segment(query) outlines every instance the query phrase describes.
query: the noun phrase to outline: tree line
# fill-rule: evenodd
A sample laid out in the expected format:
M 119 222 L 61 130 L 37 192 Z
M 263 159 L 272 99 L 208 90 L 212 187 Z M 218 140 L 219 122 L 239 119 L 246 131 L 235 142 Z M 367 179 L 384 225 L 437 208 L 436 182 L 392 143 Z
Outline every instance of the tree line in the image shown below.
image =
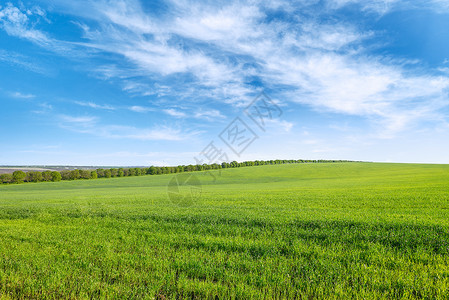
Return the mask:
M 18 184 L 26 182 L 57 182 L 63 180 L 73 180 L 122 177 L 149 175 L 157 175 L 210 170 L 266 165 L 302 163 L 323 163 L 350 162 L 345 160 L 300 160 L 261 160 L 238 162 L 236 161 L 210 164 L 182 165 L 170 167 L 161 167 L 153 166 L 146 168 L 117 168 L 89 170 L 77 169 L 73 170 L 51 171 L 30 171 L 25 173 L 24 171 L 15 171 L 11 174 L 0 174 L 0 184 Z

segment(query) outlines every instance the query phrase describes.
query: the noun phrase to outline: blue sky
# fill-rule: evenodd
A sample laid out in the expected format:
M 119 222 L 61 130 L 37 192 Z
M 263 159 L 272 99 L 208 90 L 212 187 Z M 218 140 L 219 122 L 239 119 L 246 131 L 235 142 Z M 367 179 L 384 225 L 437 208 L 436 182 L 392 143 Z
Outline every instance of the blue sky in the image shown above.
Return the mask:
M 40 0 L 0 2 L 0 115 L 2 127 L 0 134 L 0 165 L 29 164 L 118 165 L 167 165 L 195 163 L 211 143 L 231 160 L 280 159 L 340 159 L 374 161 L 449 163 L 449 122 L 449 0 L 401 1 L 397 0 L 249 1 L 202 1 L 174 0 L 168 1 Z M 220 136 L 237 116 L 252 131 L 255 138 L 241 151 L 233 152 Z M 265 120 L 262 129 L 244 111 L 262 91 L 270 98 L 266 100 L 280 111 Z

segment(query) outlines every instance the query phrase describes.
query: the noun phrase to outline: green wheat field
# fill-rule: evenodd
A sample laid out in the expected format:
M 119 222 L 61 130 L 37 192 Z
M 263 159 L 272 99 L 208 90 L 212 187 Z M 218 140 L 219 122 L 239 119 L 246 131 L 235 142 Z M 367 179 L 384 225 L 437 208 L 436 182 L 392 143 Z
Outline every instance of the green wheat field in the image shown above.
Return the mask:
M 167 185 L 175 175 L 148 176 L 0 186 L 0 299 L 85 299 L 89 298 L 190 299 L 406 299 L 414 298 L 449 299 L 449 165 L 361 163 L 318 163 L 248 167 L 213 172 L 216 180 L 209 173 L 199 172 L 192 173 L 201 181 L 201 196 L 194 199 L 193 205 L 175 205 L 167 195 Z

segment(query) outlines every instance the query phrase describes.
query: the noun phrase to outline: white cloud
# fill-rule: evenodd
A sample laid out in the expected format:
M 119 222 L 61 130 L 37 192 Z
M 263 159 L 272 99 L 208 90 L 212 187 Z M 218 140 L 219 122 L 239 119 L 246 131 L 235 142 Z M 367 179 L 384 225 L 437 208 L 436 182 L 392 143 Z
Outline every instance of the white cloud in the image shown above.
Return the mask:
M 95 102 L 89 102 L 75 101 L 75 103 L 81 106 L 90 107 L 90 108 L 106 110 L 115 110 L 116 108 L 112 106 L 106 104 L 102 105 L 94 103 Z
M 60 119 L 65 122 L 75 124 L 79 124 L 88 125 L 96 123 L 98 119 L 96 117 L 86 116 L 80 116 L 76 117 L 67 115 L 60 115 Z
M 274 128 L 281 129 L 281 132 L 285 132 L 286 133 L 290 132 L 294 125 L 292 122 L 289 122 L 285 120 L 274 119 L 268 120 L 270 119 L 266 120 L 267 126 Z
M 362 10 L 365 10 L 372 11 L 383 14 L 389 11 L 393 5 L 399 1 L 400 0 L 373 0 L 369 1 L 357 0 L 328 0 L 328 4 L 331 8 L 336 9 L 337 9 L 350 4 L 356 4 L 361 6 Z
M 24 99 L 31 99 L 37 97 L 33 94 L 27 93 L 16 92 L 12 92 L 11 94 L 10 92 L 10 96 L 15 98 Z
M 76 132 L 90 134 L 109 139 L 128 139 L 146 141 L 154 140 L 177 141 L 188 140 L 200 133 L 197 131 L 192 131 L 184 132 L 179 129 L 172 128 L 165 126 L 157 126 L 153 128 L 138 128 L 133 126 L 111 125 L 106 125 L 101 123 L 99 118 L 92 116 L 81 116 L 59 115 L 59 124 L 61 128 L 67 129 Z
M 16 7 L 15 7 L 10 3 L 8 3 L 7 6 L 0 10 L 0 26 L 10 35 L 30 40 L 38 44 L 43 45 L 47 45 L 50 43 L 50 39 L 42 32 L 34 29 L 30 27 L 29 23 L 29 19 L 26 13 L 24 13 Z
M 0 61 L 2 61 L 10 64 L 14 66 L 18 66 L 36 73 L 45 74 L 47 73 L 43 68 L 34 62 L 32 58 L 23 55 L 15 52 L 10 51 L 6 51 L 2 49 L 0 49 Z
M 199 108 L 193 111 L 188 112 L 186 111 L 182 111 L 172 108 L 168 109 L 164 109 L 163 111 L 167 114 L 173 117 L 180 118 L 193 118 L 210 121 L 226 118 L 220 112 L 220 111 L 213 109 L 209 109 Z
M 32 111 L 33 113 L 40 114 L 44 114 L 49 112 L 53 110 L 53 106 L 51 104 L 45 103 L 39 103 L 38 105 L 40 109 Z
M 187 116 L 185 113 L 178 110 L 172 109 L 164 109 L 163 111 L 167 114 L 174 117 L 183 118 Z
M 437 13 L 449 13 L 449 0 L 373 0 L 369 1 L 361 0 L 327 0 L 328 7 L 332 9 L 338 9 L 345 6 L 350 5 L 357 5 L 364 11 L 374 12 L 382 15 L 390 12 L 396 10 L 410 10 L 414 9 L 423 10 L 427 9 Z
M 38 6 L 34 6 L 30 9 L 25 9 L 22 4 L 19 8 L 9 3 L 4 7 L 0 7 L 0 29 L 3 29 L 8 35 L 27 40 L 49 51 L 72 58 L 77 57 L 82 57 L 86 56 L 85 51 L 76 51 L 75 49 L 77 44 L 69 41 L 58 40 L 50 36 L 44 31 L 36 29 L 37 25 L 43 20 L 48 23 L 52 23 L 46 18 L 46 12 Z
M 130 106 L 132 107 L 128 107 L 128 109 L 135 112 L 144 113 L 152 111 L 154 111 L 154 109 L 149 107 L 137 106 Z
M 222 115 L 220 111 L 214 109 L 206 110 L 200 109 L 199 111 L 195 112 L 194 116 L 199 119 L 214 120 L 218 119 L 216 118 L 222 119 L 226 117 Z
M 168 94 L 183 101 L 195 101 L 200 98 L 223 102 L 238 107 L 246 106 L 256 93 L 254 86 L 247 83 L 254 79 L 273 90 L 277 98 L 306 105 L 318 110 L 363 117 L 373 121 L 383 137 L 391 136 L 421 121 L 440 121 L 444 119 L 439 111 L 448 105 L 449 76 L 445 75 L 438 76 L 409 67 L 405 68 L 403 63 L 366 54 L 364 47 L 373 38 L 382 34 L 361 29 L 356 23 L 350 24 L 334 19 L 321 20 L 319 11 L 314 11 L 315 19 L 309 18 L 299 13 L 305 8 L 309 8 L 318 2 L 303 1 L 292 3 L 284 1 L 268 4 L 263 1 L 214 3 L 201 3 L 185 0 L 173 0 L 167 3 L 171 6 L 164 16 L 158 16 L 145 11 L 139 1 L 86 1 L 79 5 L 70 1 L 59 4 L 70 8 L 71 12 L 97 22 L 97 26 L 78 23 L 87 41 L 77 45 L 103 53 L 111 53 L 122 58 L 113 63 L 99 68 L 106 78 L 115 78 L 121 81 L 124 90 L 146 96 L 151 95 L 162 96 Z M 3 28 L 10 34 L 28 39 L 40 44 L 55 43 L 47 35 L 32 28 L 27 15 L 9 4 L 0 14 Z M 411 1 L 385 0 L 366 1 L 356 0 L 327 0 L 326 9 L 337 9 L 349 5 L 359 6 L 362 11 L 384 14 L 393 9 L 398 9 Z M 164 112 L 175 117 L 213 118 L 222 116 L 219 112 L 198 112 L 191 115 L 168 107 Z M 289 21 L 281 19 L 267 20 L 267 8 L 282 10 L 290 16 Z M 448 2 L 441 0 L 416 1 L 414 7 L 419 7 L 429 3 L 438 8 L 446 7 Z M 130 110 L 137 112 L 146 112 L 152 110 L 142 106 L 130 106 Z M 288 131 L 293 127 L 287 122 L 282 126 Z M 84 7 L 74 12 L 73 7 Z

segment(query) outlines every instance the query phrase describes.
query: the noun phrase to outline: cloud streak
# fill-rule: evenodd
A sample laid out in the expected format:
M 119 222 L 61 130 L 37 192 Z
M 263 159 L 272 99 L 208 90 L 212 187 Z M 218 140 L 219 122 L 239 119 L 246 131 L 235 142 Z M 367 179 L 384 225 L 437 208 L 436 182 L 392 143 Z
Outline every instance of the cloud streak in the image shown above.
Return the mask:
M 75 101 L 75 104 L 77 104 L 81 106 L 89 107 L 94 109 L 109 110 L 116 110 L 116 108 L 112 106 L 106 104 L 102 105 L 91 102 Z
M 84 1 L 80 4 L 64 1 L 58 4 L 62 10 L 68 10 L 87 21 L 77 21 L 86 42 L 76 42 L 77 47 L 120 58 L 97 68 L 105 78 L 113 78 L 121 82 L 123 90 L 142 95 L 170 96 L 186 103 L 224 103 L 238 108 L 249 103 L 260 87 L 271 89 L 275 98 L 307 106 L 319 111 L 364 117 L 380 128 L 381 136 L 390 137 L 418 122 L 445 121 L 440 111 L 448 105 L 449 78 L 445 73 L 438 75 L 408 66 L 399 61 L 388 60 L 370 53 L 366 48 L 372 38 L 382 33 L 368 31 L 346 21 L 325 18 L 325 14 L 351 5 L 359 8 L 361 12 L 385 14 L 394 9 L 401 9 L 403 3 L 397 0 L 362 1 L 358 0 L 325 0 L 323 13 L 318 9 L 315 1 L 302 1 L 294 3 L 285 0 L 269 4 L 261 1 L 241 2 L 234 1 L 213 3 L 182 0 L 168 1 L 169 10 L 160 16 L 150 12 L 138 1 Z M 62 48 L 68 43 L 57 41 L 30 25 L 28 16 L 9 3 L 0 13 L 1 26 L 8 34 L 29 40 L 43 47 L 51 45 Z M 416 1 L 414 7 L 430 4 L 436 8 L 448 8 L 448 2 L 441 0 Z M 221 118 L 222 114 L 212 109 L 192 115 L 197 118 Z M 173 108 L 164 108 L 163 113 L 176 118 L 185 118 L 191 116 Z M 143 106 L 130 106 L 128 110 L 144 113 L 152 110 Z M 100 109 L 113 109 L 88 102 L 79 105 Z M 157 133 L 150 132 L 133 135 L 137 137 L 159 137 Z M 288 14 L 288 18 L 277 18 L 273 12 Z M 306 11 L 313 11 L 315 18 L 307 18 Z M 176 136 L 176 133 L 167 132 L 166 136 Z M 90 9 L 74 9 L 77 5 Z
M 26 93 L 17 92 L 14 92 L 10 93 L 10 96 L 14 98 L 23 99 L 32 99 L 36 97 L 34 94 Z
M 190 139 L 199 134 L 199 131 L 184 131 L 166 126 L 156 126 L 153 128 L 139 128 L 132 126 L 102 124 L 99 118 L 94 116 L 81 116 L 59 115 L 59 127 L 70 130 L 74 132 L 89 134 L 108 139 L 127 139 L 145 141 L 181 141 Z

